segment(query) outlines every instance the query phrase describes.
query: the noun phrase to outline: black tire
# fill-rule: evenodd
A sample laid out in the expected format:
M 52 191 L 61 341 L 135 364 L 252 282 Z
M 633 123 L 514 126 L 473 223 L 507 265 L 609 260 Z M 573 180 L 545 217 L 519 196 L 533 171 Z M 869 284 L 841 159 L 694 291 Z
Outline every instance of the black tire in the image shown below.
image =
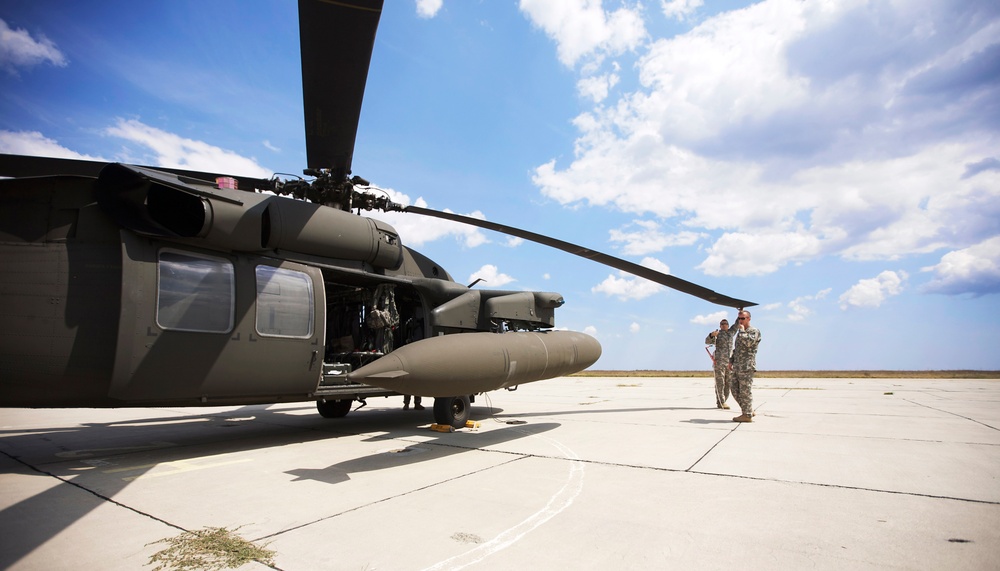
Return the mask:
M 464 396 L 446 397 L 436 397 L 434 405 L 434 416 L 436 424 L 445 425 L 449 425 L 455 428 L 460 428 L 465 427 L 466 423 L 469 419 L 471 410 L 470 400 L 469 396 Z
M 345 416 L 350 412 L 353 402 L 352 400 L 317 400 L 317 409 L 319 414 L 325 418 L 341 418 Z

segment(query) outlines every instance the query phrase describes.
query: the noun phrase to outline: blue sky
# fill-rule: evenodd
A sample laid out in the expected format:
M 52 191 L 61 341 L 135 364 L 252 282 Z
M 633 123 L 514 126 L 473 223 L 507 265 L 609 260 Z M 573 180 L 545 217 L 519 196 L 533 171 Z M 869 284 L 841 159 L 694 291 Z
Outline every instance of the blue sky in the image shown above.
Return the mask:
M 653 267 L 735 297 L 754 300 L 753 324 L 764 333 L 757 364 L 762 369 L 1000 369 L 996 315 L 1000 306 L 1000 5 L 990 1 L 645 1 L 387 1 L 376 40 L 352 169 L 403 202 L 472 215 L 546 234 Z M 288 1 L 67 2 L 47 0 L 8 0 L 0 4 L 0 152 L 99 159 L 261 176 L 301 172 L 305 162 L 296 5 Z M 555 291 L 565 296 L 556 326 L 592 333 L 605 347 L 599 369 L 708 369 L 702 339 L 731 311 L 544 247 L 436 220 L 380 214 L 400 231 L 404 242 L 441 263 L 461 283 L 484 277 L 487 287 Z

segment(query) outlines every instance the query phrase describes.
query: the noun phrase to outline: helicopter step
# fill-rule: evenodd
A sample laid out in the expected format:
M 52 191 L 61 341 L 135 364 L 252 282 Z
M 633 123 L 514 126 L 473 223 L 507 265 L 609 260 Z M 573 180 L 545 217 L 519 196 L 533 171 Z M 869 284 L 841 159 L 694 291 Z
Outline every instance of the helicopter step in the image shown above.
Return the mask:
M 365 403 L 365 398 L 377 396 L 394 396 L 401 393 L 390 390 L 361 383 L 352 382 L 347 379 L 347 375 L 351 370 L 351 365 L 347 363 L 323 363 L 323 374 L 316 389 L 313 394 L 317 399 L 317 409 L 324 418 L 339 418 L 344 416 L 349 412 L 354 401 Z
M 366 398 L 376 396 L 393 396 L 403 394 L 395 391 L 349 380 L 348 375 L 353 368 L 350 363 L 323 363 L 323 374 L 314 394 L 317 399 L 317 408 L 322 417 L 329 418 L 341 418 L 348 414 L 354 401 L 358 401 L 364 404 Z M 436 397 L 433 412 L 436 423 L 457 428 L 464 427 L 469 420 L 471 403 L 475 400 L 475 395 L 464 395 L 460 396 Z
M 315 396 L 327 399 L 333 399 L 351 398 L 359 400 L 372 396 L 392 396 L 402 394 L 395 391 L 366 384 L 349 381 L 347 375 L 351 370 L 351 365 L 346 363 L 323 363 L 323 374 L 314 393 Z

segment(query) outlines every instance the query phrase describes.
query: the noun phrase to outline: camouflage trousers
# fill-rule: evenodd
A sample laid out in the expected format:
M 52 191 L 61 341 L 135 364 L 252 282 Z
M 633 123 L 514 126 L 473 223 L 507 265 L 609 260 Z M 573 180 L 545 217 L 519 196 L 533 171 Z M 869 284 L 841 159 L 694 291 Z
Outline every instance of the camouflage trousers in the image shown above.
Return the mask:
M 754 371 L 737 371 L 735 370 L 731 372 L 732 378 L 731 382 L 733 395 L 740 407 L 743 415 L 752 416 L 753 411 L 752 402 L 752 387 Z
M 731 393 L 731 379 L 732 373 L 729 369 L 728 364 L 723 364 L 714 368 L 715 382 L 715 389 L 717 406 L 720 406 L 727 401 Z

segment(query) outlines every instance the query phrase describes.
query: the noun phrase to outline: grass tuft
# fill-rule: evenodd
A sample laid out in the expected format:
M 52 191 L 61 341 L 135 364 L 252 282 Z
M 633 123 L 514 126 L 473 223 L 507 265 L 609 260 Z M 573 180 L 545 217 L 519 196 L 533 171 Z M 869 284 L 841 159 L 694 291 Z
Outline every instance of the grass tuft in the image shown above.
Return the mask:
M 266 565 L 272 565 L 275 552 L 262 547 L 242 538 L 235 534 L 238 529 L 230 531 L 225 528 L 206 528 L 198 531 L 187 531 L 176 537 L 163 539 L 149 544 L 165 543 L 170 545 L 153 555 L 147 565 L 157 564 L 153 571 L 178 570 L 202 570 L 215 571 L 228 568 L 236 568 L 253 560 Z

